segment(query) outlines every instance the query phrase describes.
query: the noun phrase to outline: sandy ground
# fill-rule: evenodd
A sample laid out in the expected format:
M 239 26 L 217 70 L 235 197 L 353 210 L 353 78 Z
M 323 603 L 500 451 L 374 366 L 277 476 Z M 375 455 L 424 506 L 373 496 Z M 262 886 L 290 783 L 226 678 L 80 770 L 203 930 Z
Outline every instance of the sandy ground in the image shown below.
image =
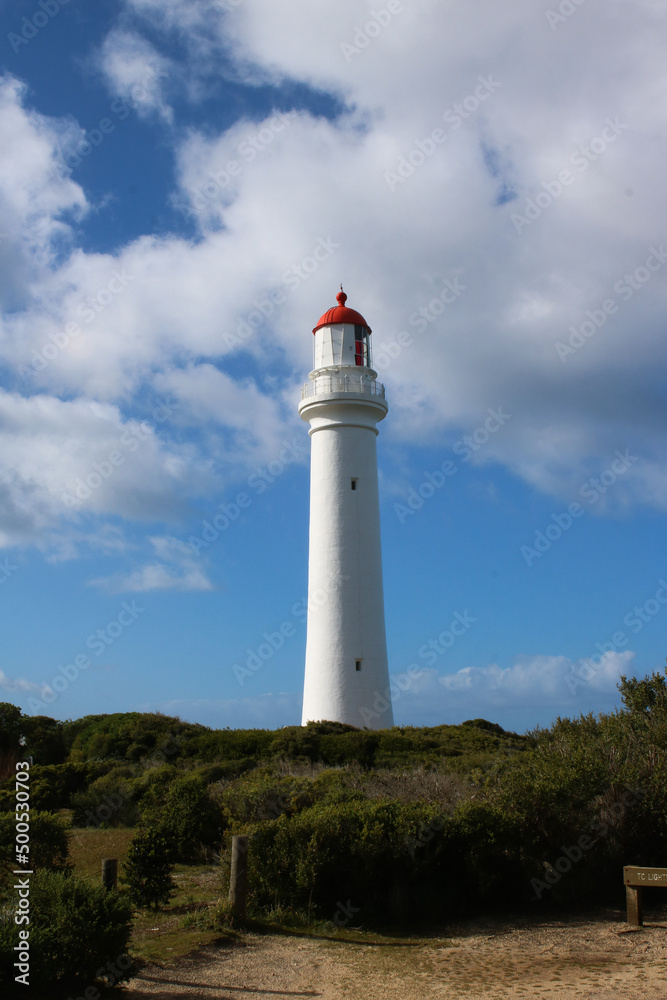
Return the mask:
M 648 920 L 644 928 L 629 928 L 616 913 L 590 920 L 470 924 L 447 928 L 447 936 L 393 945 L 292 936 L 248 935 L 244 945 L 206 948 L 168 968 L 147 965 L 127 987 L 128 1000 L 204 998 L 210 1000 L 285 997 L 319 997 L 328 1000 L 416 1000 L 439 997 L 449 1000 L 552 1000 L 667 1000 L 667 920 Z

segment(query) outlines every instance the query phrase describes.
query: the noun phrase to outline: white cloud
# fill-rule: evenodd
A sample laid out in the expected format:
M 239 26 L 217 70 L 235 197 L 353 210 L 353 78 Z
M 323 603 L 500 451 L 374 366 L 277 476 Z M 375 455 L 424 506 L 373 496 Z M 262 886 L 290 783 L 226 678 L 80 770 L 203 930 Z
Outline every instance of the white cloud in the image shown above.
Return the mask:
M 628 670 L 634 655 L 631 651 L 604 653 L 597 662 L 585 659 L 574 662 L 563 656 L 545 656 L 521 657 L 512 667 L 502 668 L 495 664 L 484 667 L 466 667 L 451 675 L 439 676 L 439 683 L 449 692 L 481 692 L 484 698 L 506 704 L 515 704 L 520 701 L 534 704 L 536 699 L 565 699 L 576 694 L 577 689 L 586 685 L 607 693 L 615 691 L 619 675 Z
M 173 110 L 166 102 L 164 94 L 165 85 L 174 71 L 174 67 L 170 60 L 163 56 L 144 38 L 137 33 L 116 28 L 106 36 L 100 54 L 100 66 L 109 88 L 113 94 L 122 98 L 142 117 L 157 113 L 170 124 L 173 120 Z
M 40 694 L 42 689 L 41 685 L 34 683 L 23 678 L 11 678 L 6 675 L 4 671 L 0 670 L 0 687 L 13 693 L 30 694 Z
M 43 269 L 52 259 L 57 249 L 71 238 L 70 221 L 81 217 L 89 209 L 86 197 L 81 187 L 71 180 L 59 151 L 80 137 L 81 131 L 71 120 L 51 118 L 25 109 L 23 105 L 27 98 L 27 88 L 12 76 L 0 76 L 0 212 L 2 235 L 0 242 L 0 308 L 12 310 L 24 307 L 28 299 L 30 282 L 44 274 Z
M 189 545 L 176 538 L 166 537 L 152 537 L 148 539 L 154 550 L 155 555 L 159 560 L 143 566 L 127 575 L 120 574 L 106 578 L 101 578 L 90 581 L 91 585 L 100 587 L 112 593 L 131 592 L 145 592 L 157 590 L 196 591 L 207 591 L 215 588 L 202 568 Z
M 282 123 L 241 120 L 228 129 L 180 132 L 173 138 L 178 201 L 197 218 L 198 240 L 145 235 L 112 253 L 73 252 L 54 259 L 49 248 L 68 230 L 62 217 L 87 208 L 85 194 L 63 169 L 57 150 L 81 134 L 77 126 L 34 114 L 19 83 L 5 77 L 1 93 L 0 151 L 0 194 L 12 207 L 2 231 L 24 231 L 31 250 L 12 251 L 6 295 L 21 297 L 21 308 L 3 315 L 0 359 L 24 371 L 18 393 L 2 397 L 6 451 L 4 543 L 53 533 L 64 512 L 58 496 L 99 462 L 131 421 L 124 415 L 138 386 L 178 398 L 177 426 L 190 434 L 190 444 L 169 444 L 159 430 L 86 500 L 86 510 L 98 516 L 173 518 L 184 514 L 192 497 L 210 494 L 220 465 L 241 479 L 295 436 L 298 386 L 311 365 L 311 328 L 343 279 L 351 305 L 368 315 L 377 350 L 407 329 L 414 341 L 385 372 L 392 415 L 382 433 L 391 443 L 441 443 L 444 450 L 496 405 L 513 415 L 475 459 L 498 462 L 537 488 L 563 499 L 577 499 L 582 484 L 607 469 L 617 449 L 630 449 L 639 459 L 593 511 L 667 506 L 663 334 L 667 281 L 660 270 L 625 300 L 613 285 L 644 264 L 651 245 L 660 246 L 659 220 L 667 215 L 662 169 L 667 113 L 662 32 L 652 4 L 612 5 L 604 16 L 586 4 L 555 33 L 532 1 L 446 5 L 414 0 L 348 61 L 341 49 L 373 15 L 356 4 L 327 1 L 313 9 L 296 0 L 280 5 L 263 0 L 232 7 L 174 0 L 132 0 L 126 7 L 193 44 L 188 64 L 171 63 L 135 31 L 114 27 L 102 47 L 101 64 L 114 92 L 135 102 L 140 113 L 172 116 L 164 89 L 189 70 L 208 73 L 210 64 L 196 59 L 204 39 L 236 78 L 305 81 L 345 99 L 348 110 L 333 122 L 301 111 Z M 563 365 L 554 346 L 612 295 L 619 310 Z M 511 218 L 568 167 L 574 181 L 518 234 Z M 604 130 L 607 118 L 627 124 L 583 170 L 570 157 Z M 136 587 L 170 583 L 160 560 L 137 572 Z M 246 352 L 251 355 L 256 379 L 219 370 Z M 79 420 L 83 398 L 111 407 L 101 421 Z M 446 278 L 467 287 L 445 308 L 437 297 Z M 385 176 L 407 162 L 406 177 L 392 189 Z M 496 81 L 482 101 L 474 97 L 480 79 Z M 59 419 L 49 429 L 37 419 L 41 407 Z M 325 244 L 332 250 L 318 262 L 313 253 Z M 447 134 L 439 145 L 429 138 L 436 128 Z M 517 198 L 504 204 L 498 195 L 513 189 Z M 152 65 L 154 87 L 142 82 Z
M 235 379 L 209 364 L 199 364 L 167 372 L 155 380 L 158 391 L 177 401 L 180 409 L 194 425 L 208 428 L 208 451 L 216 460 L 215 469 L 236 470 L 237 475 L 246 474 L 260 464 L 270 461 L 281 461 L 287 464 L 305 458 L 308 450 L 303 428 L 294 407 L 289 411 L 290 398 L 284 399 L 283 394 L 272 397 L 262 392 L 252 379 Z
M 394 698 L 394 714 L 397 725 L 404 724 L 436 725 L 446 723 L 459 723 L 470 718 L 485 718 L 517 731 L 533 728 L 538 720 L 545 725 L 558 714 L 573 717 L 582 712 L 611 710 L 620 700 L 616 685 L 622 673 L 632 675 L 633 652 L 606 653 L 597 660 L 582 659 L 574 661 L 564 657 L 542 655 L 521 657 L 508 669 L 494 665 L 466 668 L 448 676 L 426 666 L 410 680 L 410 685 L 405 691 L 405 682 L 395 683 Z M 223 726 L 273 728 L 287 724 L 299 724 L 302 695 L 294 693 L 271 693 L 252 698 L 207 701 L 177 700 L 141 706 L 141 710 L 156 710 L 199 721 L 218 728 Z M 391 675 L 396 682 L 402 675 Z
M 634 653 L 628 650 L 621 652 L 608 652 L 597 658 L 570 659 L 563 656 L 534 655 L 518 657 L 510 667 L 502 668 L 496 664 L 466 667 L 453 674 L 443 674 L 432 668 L 422 668 L 404 692 L 398 684 L 393 713 L 397 719 L 421 717 L 424 725 L 440 722 L 460 722 L 472 717 L 483 717 L 507 726 L 532 726 L 538 718 L 545 721 L 560 715 L 571 716 L 593 710 L 608 710 L 619 701 L 617 686 L 621 674 L 633 674 Z
M 212 489 L 215 481 L 208 464 L 199 460 L 190 445 L 169 444 L 158 435 L 159 425 L 155 421 L 124 420 L 117 407 L 84 399 L 65 401 L 44 394 L 25 398 L 0 390 L 0 545 L 34 543 L 46 547 L 57 540 L 59 530 L 68 524 L 72 535 L 84 540 L 89 533 L 88 518 L 116 515 L 132 521 L 177 520 L 187 511 L 188 496 Z

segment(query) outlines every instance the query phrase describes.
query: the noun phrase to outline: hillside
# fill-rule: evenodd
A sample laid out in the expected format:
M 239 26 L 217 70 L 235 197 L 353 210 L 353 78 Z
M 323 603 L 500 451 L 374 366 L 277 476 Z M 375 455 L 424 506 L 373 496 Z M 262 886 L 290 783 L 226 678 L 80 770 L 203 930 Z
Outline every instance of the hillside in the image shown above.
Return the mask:
M 232 833 L 251 834 L 251 902 L 257 913 L 285 912 L 329 920 L 340 899 L 356 899 L 368 925 L 429 918 L 448 910 L 472 914 L 513 907 L 530 911 L 552 906 L 577 907 L 622 902 L 621 866 L 630 863 L 667 864 L 667 687 L 664 676 L 655 674 L 643 680 L 621 679 L 624 708 L 613 714 L 558 720 L 548 729 L 519 736 L 483 719 L 428 728 L 400 727 L 374 733 L 331 722 L 271 730 L 216 730 L 155 713 L 95 715 L 64 723 L 44 717 L 24 717 L 14 705 L 0 705 L 0 747 L 10 774 L 16 757 L 31 756 L 31 804 L 36 822 L 66 822 L 71 836 L 88 829 L 148 829 L 162 833 L 180 864 L 225 862 Z M 0 783 L 0 823 L 8 824 L 14 803 L 12 781 Z

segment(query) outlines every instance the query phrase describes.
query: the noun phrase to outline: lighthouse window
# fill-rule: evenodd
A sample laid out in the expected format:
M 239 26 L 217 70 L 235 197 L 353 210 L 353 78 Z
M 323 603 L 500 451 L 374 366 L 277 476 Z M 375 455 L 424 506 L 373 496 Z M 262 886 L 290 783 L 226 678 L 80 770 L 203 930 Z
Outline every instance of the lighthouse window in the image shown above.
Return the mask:
M 351 478 L 351 488 L 352 490 L 356 490 L 357 488 L 357 479 L 353 478 L 352 480 Z
M 355 364 L 359 366 L 368 366 L 369 362 L 369 345 L 367 328 L 360 325 L 355 325 Z
M 362 661 L 361 659 L 357 659 L 356 661 L 355 659 L 355 668 L 357 672 L 361 671 L 362 667 Z

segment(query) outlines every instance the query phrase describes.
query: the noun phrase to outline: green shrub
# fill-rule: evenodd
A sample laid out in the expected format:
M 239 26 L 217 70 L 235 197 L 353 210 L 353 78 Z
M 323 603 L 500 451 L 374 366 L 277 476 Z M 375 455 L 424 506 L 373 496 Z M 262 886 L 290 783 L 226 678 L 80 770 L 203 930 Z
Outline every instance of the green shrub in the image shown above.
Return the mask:
M 467 720 L 462 723 L 462 726 L 472 727 L 498 735 L 504 735 L 505 731 L 501 726 L 484 719 L 479 718 L 472 720 Z
M 300 809 L 313 804 L 315 797 L 312 790 L 313 782 L 304 777 L 278 776 L 268 767 L 256 769 L 229 784 L 220 793 L 218 797 L 223 809 L 227 823 L 235 828 L 250 823 L 277 818 L 284 813 L 292 814 Z
M 167 833 L 159 829 L 143 829 L 131 841 L 125 866 L 125 880 L 129 886 L 131 898 L 140 906 L 150 906 L 157 910 L 160 904 L 166 904 L 175 890 L 175 883 L 171 875 L 174 865 L 174 846 Z
M 71 867 L 68 858 L 68 847 L 69 833 L 64 823 L 59 817 L 47 812 L 36 811 L 30 813 L 30 851 L 29 855 L 30 863 L 27 867 L 35 870 L 44 868 L 56 871 L 68 871 Z M 12 871 L 18 867 L 15 858 L 16 813 L 0 813 L 0 892 L 6 890 L 13 880 Z
M 202 778 L 196 774 L 186 774 L 162 786 L 151 785 L 142 802 L 141 823 L 144 827 L 159 827 L 168 837 L 173 846 L 177 859 L 184 862 L 198 860 L 220 850 L 224 825 L 222 809 L 213 801 Z
M 619 875 L 623 865 L 638 863 L 664 865 L 667 861 L 667 763 L 663 755 L 667 742 L 667 721 L 660 699 L 662 685 L 655 682 L 655 692 L 648 682 L 621 682 L 620 688 L 631 708 L 605 716 L 582 716 L 577 720 L 559 719 L 548 729 L 533 733 L 534 748 L 510 762 L 493 794 L 494 801 L 523 831 L 521 854 L 526 879 L 538 881 L 532 883 L 541 902 L 579 907 L 605 903 L 623 903 Z M 576 873 L 569 871 L 566 848 L 570 852 L 582 836 L 591 840 L 576 863 Z M 566 870 L 555 869 L 556 861 Z
M 135 772 L 132 767 L 124 766 L 114 768 L 91 783 L 85 790 L 72 794 L 70 801 L 73 812 L 72 822 L 73 826 L 98 828 L 102 825 L 111 827 L 122 826 L 132 826 L 137 822 L 138 812 L 136 801 L 136 784 L 133 779 Z
M 23 722 L 21 708 L 10 703 L 0 702 L 0 753 L 9 755 L 15 759 L 22 757 L 21 738 L 23 734 Z
M 179 718 L 165 716 L 160 713 L 147 713 L 130 712 L 85 717 L 75 723 L 65 724 L 64 736 L 66 740 L 71 740 L 70 761 L 85 761 L 112 758 L 138 762 L 145 759 L 160 762 L 177 759 L 183 752 L 189 740 L 208 732 L 208 727 L 182 722 Z
M 404 921 L 432 917 L 444 919 L 504 901 L 520 871 L 511 853 L 519 838 L 516 830 L 498 809 L 482 805 L 459 809 L 450 817 L 439 807 L 422 803 L 372 802 L 362 800 L 313 807 L 293 815 L 260 824 L 253 833 L 249 854 L 249 883 L 254 904 L 265 910 L 282 907 L 331 919 L 341 902 L 350 901 L 364 921 Z
M 132 964 L 127 954 L 131 931 L 131 905 L 125 896 L 70 875 L 42 870 L 30 878 L 29 990 L 16 995 L 33 995 L 55 998 L 96 983 L 123 982 L 130 978 Z M 7 989 L 14 987 L 16 952 L 14 948 L 19 943 L 18 928 L 14 921 L 13 907 L 7 904 L 0 914 L 0 979 Z
M 68 764 L 34 765 L 30 769 L 30 800 L 31 808 L 47 811 L 54 811 L 69 807 L 72 794 L 86 788 L 89 783 L 108 770 L 106 764 Z M 11 777 L 2 782 L 0 789 L 0 809 L 4 810 L 13 809 L 15 801 L 15 777 L 13 773 Z
M 183 745 L 182 756 L 208 762 L 225 761 L 251 762 L 252 766 L 270 757 L 269 748 L 275 734 L 269 730 L 237 730 L 225 729 L 206 732 L 194 737 Z

